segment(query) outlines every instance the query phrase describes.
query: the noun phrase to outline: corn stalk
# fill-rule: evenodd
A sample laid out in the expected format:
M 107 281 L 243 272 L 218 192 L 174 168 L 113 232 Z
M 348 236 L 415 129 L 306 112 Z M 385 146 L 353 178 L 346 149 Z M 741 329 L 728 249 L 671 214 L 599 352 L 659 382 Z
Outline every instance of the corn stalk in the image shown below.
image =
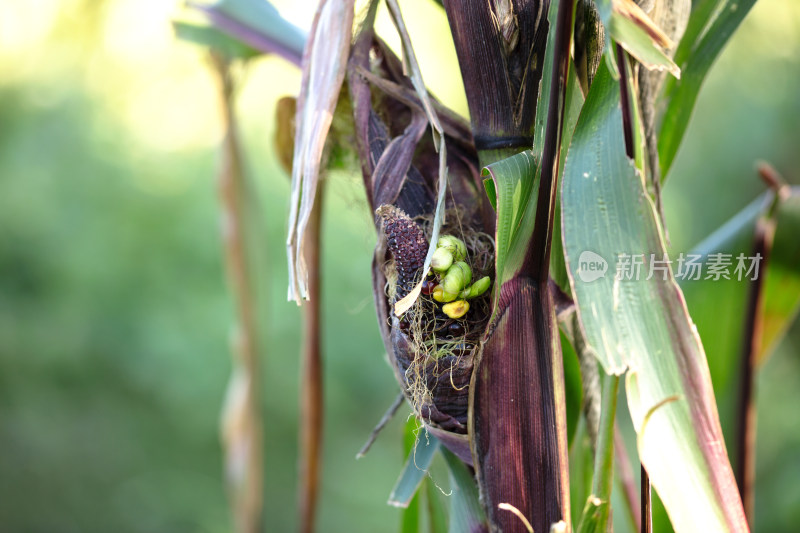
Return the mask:
M 222 421 L 222 439 L 225 452 L 225 472 L 237 533 L 254 533 L 261 530 L 263 518 L 263 482 L 262 417 L 260 408 L 258 344 L 255 306 L 248 264 L 246 229 L 246 186 L 232 100 L 234 90 L 228 63 L 220 55 L 212 54 L 212 60 L 219 80 L 224 129 L 224 134 L 218 184 L 222 216 L 222 235 L 226 272 L 236 310 L 238 323 L 234 328 L 232 336 L 232 369 Z
M 604 282 L 585 287 L 575 282 L 575 252 L 605 243 L 600 251 L 615 249 L 624 236 L 630 249 L 663 250 L 659 184 L 671 165 L 705 72 L 754 1 L 705 0 L 691 14 L 687 25 L 688 1 L 581 0 L 575 22 L 572 1 L 497 0 L 481 3 L 453 0 L 442 1 L 448 17 L 470 106 L 471 126 L 428 95 L 397 0 L 386 0 L 402 41 L 401 61 L 372 30 L 377 2 L 372 2 L 352 44 L 353 2 L 321 1 L 302 59 L 303 81 L 298 102 L 289 239 L 290 299 L 314 298 L 306 247 L 313 239 L 315 202 L 327 134 L 341 100 L 339 93 L 346 74 L 355 143 L 379 236 L 373 267 L 374 292 L 381 331 L 397 381 L 428 433 L 426 449 L 437 450 L 441 441 L 454 479 L 469 483 L 469 472 L 458 461 L 474 467 L 486 513 L 475 512 L 477 497 L 470 489 L 453 509 L 467 510 L 469 516 L 450 521 L 472 531 L 544 531 L 569 528 L 569 512 L 563 372 L 550 273 L 575 300 L 577 328 L 608 374 L 629 373 L 625 383 L 640 450 L 676 528 L 687 531 L 703 523 L 734 531 L 746 530 L 740 503 L 731 494 L 732 482 L 703 351 L 674 281 L 637 286 L 609 311 Z M 409 335 L 407 313 L 419 312 L 419 298 L 440 230 L 492 236 L 493 288 L 463 348 L 443 359 L 422 357 L 427 339 Z M 273 25 L 241 13 L 266 13 L 264 5 L 250 0 L 221 0 L 207 13 L 213 25 L 249 46 L 241 53 L 270 49 L 298 61 L 297 47 L 269 48 L 259 38 L 271 33 Z M 563 246 L 551 255 L 558 213 L 558 187 L 563 145 L 571 151 L 564 173 Z M 608 492 L 611 422 L 606 420 L 604 453 L 597 456 L 596 487 Z M 252 368 L 253 322 L 241 311 L 245 342 L 238 353 L 244 367 Z M 792 301 L 767 328 L 764 343 L 772 344 L 797 306 Z M 314 475 L 306 470 L 303 515 L 314 515 Z M 673 470 L 653 458 L 660 453 L 677 453 L 685 469 Z M 196 39 L 239 50 L 234 44 L 187 27 Z M 231 260 L 239 300 L 246 272 Z M 574 23 L 576 74 L 571 73 L 569 54 Z M 665 71 L 677 77 L 684 69 L 684 79 L 667 79 L 664 101 L 659 97 Z M 444 361 L 452 365 L 443 375 L 425 373 Z M 404 489 L 402 502 L 410 501 L 420 481 Z M 318 443 L 319 420 L 310 420 L 312 441 Z M 670 110 L 658 128 L 658 103 Z M 677 438 L 695 443 L 690 451 L 675 444 Z M 705 503 L 698 516 L 688 512 L 698 500 Z M 636 230 L 616 234 L 622 220 Z M 645 477 L 643 504 L 647 510 L 649 487 Z M 686 34 L 673 58 L 673 49 L 685 27 Z M 312 443 L 305 458 L 319 453 Z M 413 381 L 411 368 L 424 372 Z M 653 358 L 667 346 L 667 357 Z

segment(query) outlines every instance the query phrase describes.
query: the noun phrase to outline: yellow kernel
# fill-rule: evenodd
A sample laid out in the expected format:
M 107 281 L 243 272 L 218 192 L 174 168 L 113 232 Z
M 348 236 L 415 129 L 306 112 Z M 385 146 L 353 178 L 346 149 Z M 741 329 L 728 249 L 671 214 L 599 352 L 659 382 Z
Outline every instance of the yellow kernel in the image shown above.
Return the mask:
M 444 305 L 441 310 L 449 317 L 455 319 L 463 317 L 469 310 L 469 303 L 464 300 L 458 300 Z

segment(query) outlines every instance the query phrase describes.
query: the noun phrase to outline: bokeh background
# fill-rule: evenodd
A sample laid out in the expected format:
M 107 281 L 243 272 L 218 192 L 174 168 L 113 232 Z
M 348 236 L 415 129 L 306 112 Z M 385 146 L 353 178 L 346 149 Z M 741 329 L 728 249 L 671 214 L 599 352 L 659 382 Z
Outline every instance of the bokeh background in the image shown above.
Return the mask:
M 219 415 L 230 370 L 228 346 L 232 308 L 223 277 L 215 177 L 221 129 L 216 88 L 204 49 L 175 40 L 170 23 L 181 7 L 166 0 L 0 0 L 0 532 L 228 532 L 232 530 L 222 480 Z M 800 5 L 795 0 L 759 0 L 711 72 L 664 194 L 673 250 L 686 251 L 764 190 L 753 169 L 756 159 L 770 160 L 794 185 L 800 181 Z M 400 512 L 384 504 L 402 465 L 402 410 L 364 460 L 353 457 L 398 390 L 385 360 L 372 306 L 369 265 L 374 236 L 358 173 L 335 172 L 328 181 L 324 230 L 325 450 L 319 525 L 322 532 L 396 532 Z M 279 58 L 264 56 L 239 71 L 238 112 L 258 214 L 264 421 L 267 531 L 292 531 L 295 525 L 299 312 L 286 298 L 287 273 L 284 253 L 289 181 L 275 160 L 272 142 L 275 100 L 298 90 L 299 71 Z M 800 372 L 800 335 L 797 327 L 760 372 L 756 531 L 795 531 L 800 518 L 800 417 L 796 413 Z M 444 12 L 430 0 L 404 0 L 403 6 L 427 82 L 441 100 L 465 115 L 467 109 Z M 274 1 L 285 17 L 307 30 L 315 2 Z M 399 43 L 384 12 L 379 27 L 392 45 Z

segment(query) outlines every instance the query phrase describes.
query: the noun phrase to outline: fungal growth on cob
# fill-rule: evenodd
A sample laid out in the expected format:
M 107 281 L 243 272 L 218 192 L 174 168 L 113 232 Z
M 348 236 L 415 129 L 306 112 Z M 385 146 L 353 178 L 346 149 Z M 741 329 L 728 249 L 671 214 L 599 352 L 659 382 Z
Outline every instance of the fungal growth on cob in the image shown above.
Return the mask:
M 467 434 L 468 390 L 475 357 L 490 314 L 490 292 L 494 253 L 493 241 L 489 235 L 466 228 L 445 226 L 432 259 L 432 272 L 425 278 L 420 296 L 412 307 L 400 317 L 390 315 L 391 338 L 399 368 L 403 376 L 406 394 L 418 416 L 429 425 L 452 433 Z M 386 295 L 392 304 L 409 293 L 421 279 L 429 244 L 426 234 L 427 221 L 421 218 L 419 223 L 395 206 L 383 205 L 375 211 L 381 219 L 388 252 L 388 260 L 383 268 L 387 282 Z M 450 234 L 454 230 L 461 231 L 463 239 Z

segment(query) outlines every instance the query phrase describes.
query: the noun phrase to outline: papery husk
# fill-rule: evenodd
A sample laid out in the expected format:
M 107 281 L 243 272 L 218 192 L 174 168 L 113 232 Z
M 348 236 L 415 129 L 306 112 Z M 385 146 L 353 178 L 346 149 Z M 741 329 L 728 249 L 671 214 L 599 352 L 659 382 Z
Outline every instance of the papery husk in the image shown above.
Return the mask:
M 353 47 L 349 64 L 348 81 L 355 122 L 356 144 L 359 152 L 368 200 L 373 211 L 383 205 L 393 205 L 424 225 L 431 218 L 435 206 L 438 159 L 423 110 L 409 79 L 404 76 L 401 61 L 366 27 L 359 35 Z M 468 464 L 472 464 L 467 431 L 468 390 L 481 331 L 471 350 L 446 355 L 414 367 L 421 350 L 411 330 L 401 330 L 400 319 L 391 312 L 391 306 L 397 298 L 396 281 L 392 279 L 393 259 L 387 248 L 380 217 L 376 217 L 377 242 L 372 270 L 375 301 L 380 329 L 389 360 L 397 380 L 421 421 L 449 449 Z M 448 218 L 444 233 L 452 233 L 459 237 L 493 232 L 493 215 L 479 177 L 477 157 L 468 127 L 461 118 L 434 102 L 445 132 L 449 182 L 445 207 Z M 414 306 L 432 305 L 432 300 L 421 299 Z M 425 390 L 431 394 L 427 401 L 423 399 Z M 486 264 L 494 264 L 491 256 Z M 488 320 L 488 305 L 484 310 Z

